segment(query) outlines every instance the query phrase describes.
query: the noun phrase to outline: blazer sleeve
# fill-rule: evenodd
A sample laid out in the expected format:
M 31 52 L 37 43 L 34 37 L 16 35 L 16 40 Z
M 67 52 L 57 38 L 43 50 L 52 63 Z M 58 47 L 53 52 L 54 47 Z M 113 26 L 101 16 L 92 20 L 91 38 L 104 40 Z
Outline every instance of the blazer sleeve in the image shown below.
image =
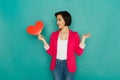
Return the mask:
M 54 47 L 54 45 L 52 45 L 54 39 L 53 38 L 53 32 L 50 37 L 49 47 L 50 45 L 49 49 L 46 50 L 47 53 L 51 56 L 52 56 Z
M 80 38 L 78 33 L 76 33 L 76 35 L 75 39 L 76 37 L 75 42 L 75 51 L 78 56 L 79 56 L 83 53 L 84 49 L 83 49 L 79 46 L 80 44 Z

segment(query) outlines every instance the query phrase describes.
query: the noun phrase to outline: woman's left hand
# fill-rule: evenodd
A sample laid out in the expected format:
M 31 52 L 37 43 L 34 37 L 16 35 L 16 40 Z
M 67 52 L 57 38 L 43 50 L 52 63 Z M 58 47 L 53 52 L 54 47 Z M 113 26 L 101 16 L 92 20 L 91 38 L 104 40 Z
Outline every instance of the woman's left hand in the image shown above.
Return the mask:
M 89 32 L 88 34 L 84 34 L 82 35 L 82 39 L 86 39 L 90 37 L 91 35 Z
M 86 39 L 90 37 L 92 35 L 89 33 L 87 34 L 83 34 L 82 37 L 81 43 L 84 44 Z

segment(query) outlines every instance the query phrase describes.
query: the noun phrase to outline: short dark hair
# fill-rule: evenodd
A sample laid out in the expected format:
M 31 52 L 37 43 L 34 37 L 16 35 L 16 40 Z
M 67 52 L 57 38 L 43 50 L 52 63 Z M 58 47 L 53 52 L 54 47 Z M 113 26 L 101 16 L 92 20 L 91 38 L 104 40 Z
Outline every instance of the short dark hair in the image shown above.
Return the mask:
M 55 15 L 56 19 L 58 15 L 61 15 L 63 18 L 65 22 L 65 26 L 70 26 L 71 24 L 72 19 L 70 13 L 66 11 L 58 11 L 60 12 L 56 12 Z

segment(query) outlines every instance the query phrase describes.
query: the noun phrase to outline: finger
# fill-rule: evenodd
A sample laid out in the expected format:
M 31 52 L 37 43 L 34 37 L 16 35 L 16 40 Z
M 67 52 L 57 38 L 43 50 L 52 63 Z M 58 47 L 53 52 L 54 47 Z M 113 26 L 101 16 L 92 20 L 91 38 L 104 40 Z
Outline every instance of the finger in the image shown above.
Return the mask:
M 91 35 L 91 33 L 87 33 L 90 35 Z
M 89 34 L 89 38 L 91 36 L 90 32 Z
M 38 36 L 41 36 L 39 33 Z
M 43 35 L 40 35 L 40 37 L 43 37 Z
M 91 34 L 87 34 L 88 38 L 90 35 Z
M 39 34 L 40 37 L 43 35 Z
M 92 34 L 89 33 L 85 35 L 89 36 Z

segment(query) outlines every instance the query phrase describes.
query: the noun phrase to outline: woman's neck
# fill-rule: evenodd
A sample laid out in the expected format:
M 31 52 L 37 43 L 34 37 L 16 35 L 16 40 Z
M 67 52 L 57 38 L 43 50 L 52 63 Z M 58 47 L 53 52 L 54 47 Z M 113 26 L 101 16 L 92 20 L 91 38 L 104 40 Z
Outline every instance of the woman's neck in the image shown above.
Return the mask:
M 64 26 L 61 30 L 60 32 L 63 33 L 68 33 L 69 31 L 69 27 L 68 26 Z

